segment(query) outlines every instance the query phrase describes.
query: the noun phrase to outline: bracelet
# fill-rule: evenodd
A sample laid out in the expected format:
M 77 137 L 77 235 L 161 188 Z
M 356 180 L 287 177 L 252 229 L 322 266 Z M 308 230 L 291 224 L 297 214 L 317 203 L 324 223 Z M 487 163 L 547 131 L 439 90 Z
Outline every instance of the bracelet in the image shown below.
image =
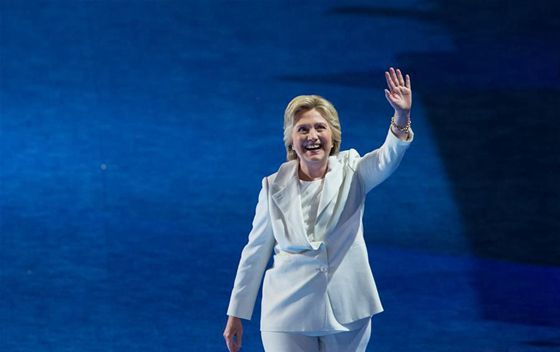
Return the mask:
M 410 129 L 411 125 L 411 123 L 410 119 L 408 119 L 406 125 L 403 127 L 398 126 L 395 121 L 395 117 L 394 115 L 391 119 L 391 126 L 393 126 L 399 130 L 401 132 L 403 132 L 408 133 Z

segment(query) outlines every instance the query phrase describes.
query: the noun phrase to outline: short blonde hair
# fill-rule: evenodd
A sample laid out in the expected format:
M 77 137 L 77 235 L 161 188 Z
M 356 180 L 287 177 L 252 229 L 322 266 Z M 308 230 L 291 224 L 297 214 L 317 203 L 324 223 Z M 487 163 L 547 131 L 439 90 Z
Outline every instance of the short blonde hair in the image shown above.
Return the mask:
M 284 115 L 284 142 L 288 160 L 297 160 L 297 155 L 292 147 L 293 142 L 292 137 L 292 132 L 294 124 L 299 114 L 306 112 L 313 109 L 319 112 L 322 117 L 328 122 L 332 132 L 332 139 L 333 147 L 331 150 L 330 155 L 336 155 L 339 153 L 341 141 L 341 128 L 338 114 L 332 103 L 320 96 L 316 95 L 301 95 L 292 99 L 286 108 Z

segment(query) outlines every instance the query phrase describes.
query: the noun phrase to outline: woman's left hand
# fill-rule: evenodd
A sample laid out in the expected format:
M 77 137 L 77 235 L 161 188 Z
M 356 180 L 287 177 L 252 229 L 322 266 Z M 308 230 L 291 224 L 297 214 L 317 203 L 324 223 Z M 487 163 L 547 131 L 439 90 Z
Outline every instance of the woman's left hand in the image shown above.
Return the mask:
M 385 89 L 385 95 L 390 105 L 394 108 L 396 117 L 397 119 L 402 118 L 409 118 L 412 101 L 412 94 L 410 81 L 410 77 L 407 73 L 404 79 L 400 69 L 395 70 L 391 67 L 388 72 L 385 72 L 387 83 L 389 89 Z

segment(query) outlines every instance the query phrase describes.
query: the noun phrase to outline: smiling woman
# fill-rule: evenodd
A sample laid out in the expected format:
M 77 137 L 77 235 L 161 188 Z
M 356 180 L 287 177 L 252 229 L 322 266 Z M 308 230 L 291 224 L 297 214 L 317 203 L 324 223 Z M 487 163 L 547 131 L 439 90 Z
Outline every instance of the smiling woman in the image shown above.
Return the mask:
M 284 118 L 284 141 L 287 153 L 287 160 L 296 160 L 298 156 L 292 148 L 294 138 L 293 131 L 296 130 L 295 124 L 302 116 L 313 109 L 316 113 L 312 115 L 323 117 L 323 122 L 327 122 L 329 128 L 332 135 L 332 144 L 333 148 L 329 151 L 329 155 L 336 155 L 339 151 L 341 140 L 341 129 L 337 111 L 331 103 L 322 97 L 314 95 L 303 95 L 294 98 L 288 105 L 285 111 Z
M 299 175 L 300 179 L 308 181 L 323 178 L 326 172 L 327 160 L 330 155 L 335 155 L 339 152 L 338 148 L 340 144 L 340 126 L 336 112 L 333 106 L 327 101 L 321 97 L 317 96 L 300 96 L 293 99 L 288 106 L 285 116 L 285 142 L 287 145 L 288 159 L 298 159 L 300 163 Z M 335 146 L 335 135 L 336 137 L 336 149 Z M 323 113 L 328 119 L 323 117 Z M 323 111 L 322 115 L 319 111 Z
M 388 87 L 385 91 L 386 98 L 395 111 L 385 141 L 381 147 L 361 156 L 353 149 L 340 152 L 341 130 L 337 111 L 329 101 L 317 95 L 298 96 L 289 103 L 284 114 L 284 140 L 288 161 L 282 164 L 277 172 L 263 179 L 251 232 L 242 253 L 227 313 L 229 317 L 224 333 L 228 351 L 235 352 L 241 347 L 243 330 L 241 319 L 251 319 L 256 297 L 264 273 L 261 319 L 261 337 L 266 351 L 312 352 L 317 351 L 365 351 L 370 338 L 372 316 L 383 311 L 369 263 L 363 233 L 362 218 L 366 194 L 389 176 L 396 169 L 413 139 L 413 133 L 410 127 L 411 89 L 409 76 L 403 77 L 400 70 L 391 69 L 385 73 Z M 272 267 L 264 271 L 273 252 L 274 258 Z

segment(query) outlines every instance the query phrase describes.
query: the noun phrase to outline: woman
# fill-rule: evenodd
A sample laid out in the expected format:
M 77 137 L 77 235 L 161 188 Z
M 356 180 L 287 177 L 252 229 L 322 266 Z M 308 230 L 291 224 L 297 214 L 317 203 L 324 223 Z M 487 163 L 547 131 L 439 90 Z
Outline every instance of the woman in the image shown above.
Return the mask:
M 273 252 L 273 266 L 267 270 L 264 278 L 261 313 L 261 336 L 266 352 L 365 351 L 371 333 L 371 317 L 383 310 L 369 264 L 363 233 L 362 219 L 366 194 L 385 179 L 396 169 L 413 138 L 413 133 L 410 128 L 411 92 L 410 77 L 391 67 L 385 74 L 388 86 L 385 95 L 394 112 L 385 142 L 381 147 L 361 157 L 354 149 L 340 152 L 341 132 L 337 112 L 331 103 L 318 96 L 298 96 L 287 105 L 284 118 L 284 138 L 288 161 L 280 166 L 279 171 L 263 179 L 251 232 L 242 253 L 227 313 L 228 319 L 224 334 L 228 351 L 235 352 L 242 347 L 242 319 L 250 320 L 263 274 Z

